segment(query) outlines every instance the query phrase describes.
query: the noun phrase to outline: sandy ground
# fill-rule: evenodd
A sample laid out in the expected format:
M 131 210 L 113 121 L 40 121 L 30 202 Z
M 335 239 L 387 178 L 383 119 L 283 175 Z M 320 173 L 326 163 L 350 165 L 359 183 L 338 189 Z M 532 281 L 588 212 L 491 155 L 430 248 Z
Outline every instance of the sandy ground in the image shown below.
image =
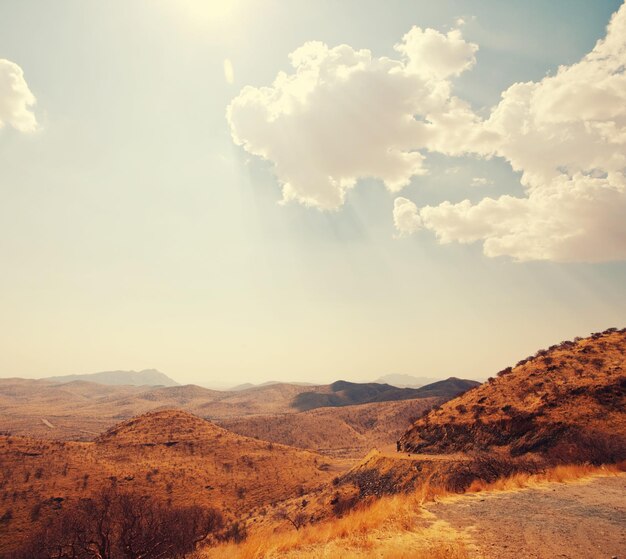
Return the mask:
M 601 477 L 565 483 L 550 483 L 539 487 L 509 492 L 490 492 L 467 495 L 427 505 L 427 509 L 435 518 L 468 535 L 473 557 L 489 559 L 552 559 L 556 558 L 579 559 L 613 558 L 626 559 L 626 474 L 617 476 Z

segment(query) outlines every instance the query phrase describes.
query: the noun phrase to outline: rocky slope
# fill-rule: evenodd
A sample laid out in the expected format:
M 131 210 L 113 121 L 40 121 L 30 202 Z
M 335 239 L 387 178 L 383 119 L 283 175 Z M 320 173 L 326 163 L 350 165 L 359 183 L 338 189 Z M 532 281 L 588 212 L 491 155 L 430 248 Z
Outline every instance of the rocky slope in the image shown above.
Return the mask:
M 626 330 L 611 329 L 584 339 L 562 342 L 521 361 L 514 367 L 507 368 L 484 384 L 448 402 L 419 419 L 399 440 L 400 448 L 406 452 L 437 453 L 491 451 L 510 457 L 535 457 L 548 462 L 579 462 L 608 463 L 626 459 Z

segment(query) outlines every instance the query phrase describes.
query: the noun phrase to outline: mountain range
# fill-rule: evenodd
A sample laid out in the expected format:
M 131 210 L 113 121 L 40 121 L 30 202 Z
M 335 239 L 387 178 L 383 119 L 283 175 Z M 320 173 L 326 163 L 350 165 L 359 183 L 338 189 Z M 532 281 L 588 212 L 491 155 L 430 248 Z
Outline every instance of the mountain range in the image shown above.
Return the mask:
M 83 381 L 92 382 L 105 385 L 157 386 L 178 386 L 178 383 L 163 373 L 155 369 L 147 369 L 139 371 L 126 370 L 109 371 L 86 374 L 75 374 L 59 376 L 46 377 L 44 380 L 56 383 L 68 383 L 76 381 Z

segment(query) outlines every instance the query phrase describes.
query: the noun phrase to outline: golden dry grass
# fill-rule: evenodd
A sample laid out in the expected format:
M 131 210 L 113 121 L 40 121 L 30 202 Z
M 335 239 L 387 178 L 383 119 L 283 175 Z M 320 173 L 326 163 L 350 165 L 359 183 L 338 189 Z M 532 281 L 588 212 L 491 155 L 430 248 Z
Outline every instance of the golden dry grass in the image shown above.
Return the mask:
M 491 483 L 487 483 L 480 481 L 474 481 L 467 490 L 468 494 L 483 491 L 508 491 L 534 487 L 553 482 L 562 483 L 601 476 L 618 475 L 626 471 L 626 461 L 615 464 L 597 466 L 586 464 L 571 464 L 559 465 L 537 474 L 531 474 L 520 472 L 508 477 L 497 480 Z
M 446 559 L 464 559 L 469 557 L 471 545 L 467 534 L 456 531 L 449 525 L 435 518 L 422 507 L 425 503 L 439 500 L 448 502 L 460 499 L 463 495 L 447 492 L 440 486 L 432 484 L 427 480 L 412 493 L 385 497 L 362 505 L 341 519 L 333 518 L 317 524 L 309 525 L 297 531 L 283 523 L 268 526 L 254 533 L 242 544 L 226 544 L 206 550 L 199 555 L 205 559 L 315 559 L 339 557 L 349 559 L 373 557 L 388 559 L 413 558 Z M 580 465 L 561 465 L 538 474 L 516 474 L 489 484 L 475 482 L 468 493 L 513 491 L 542 486 L 552 482 L 567 483 L 596 477 L 619 475 L 626 471 L 626 462 L 615 465 L 604 466 Z
M 299 558 L 310 559 L 326 557 L 359 558 L 363 557 L 402 558 L 463 559 L 468 557 L 463 535 L 454 531 L 447 524 L 430 522 L 421 506 L 424 496 L 417 492 L 410 495 L 399 495 L 380 499 L 368 507 L 355 510 L 344 517 L 307 526 L 297 531 L 281 527 L 273 530 L 268 529 L 254 534 L 241 544 L 227 544 L 206 550 L 203 556 L 207 559 L 254 559 Z

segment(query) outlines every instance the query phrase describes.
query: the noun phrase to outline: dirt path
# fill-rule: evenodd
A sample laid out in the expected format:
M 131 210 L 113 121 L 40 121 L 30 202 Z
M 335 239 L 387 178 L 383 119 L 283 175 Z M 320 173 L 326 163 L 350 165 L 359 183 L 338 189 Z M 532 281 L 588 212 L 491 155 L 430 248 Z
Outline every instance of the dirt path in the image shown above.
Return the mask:
M 459 453 L 455 454 L 419 454 L 411 453 L 389 452 L 379 452 L 380 456 L 396 460 L 431 461 L 435 461 L 439 462 L 443 461 L 448 462 L 457 462 L 470 460 L 470 457 Z
M 602 477 L 567 483 L 551 483 L 541 487 L 512 492 L 496 492 L 467 495 L 445 502 L 431 504 L 426 507 L 437 519 L 445 522 L 457 530 L 466 531 L 475 546 L 473 557 L 491 559 L 597 559 L 626 558 L 626 475 Z
M 465 461 L 471 458 L 462 453 L 434 454 L 423 454 L 402 452 L 398 452 L 395 445 L 390 444 L 385 446 L 379 447 L 376 451 L 381 456 L 395 460 L 433 461 Z

